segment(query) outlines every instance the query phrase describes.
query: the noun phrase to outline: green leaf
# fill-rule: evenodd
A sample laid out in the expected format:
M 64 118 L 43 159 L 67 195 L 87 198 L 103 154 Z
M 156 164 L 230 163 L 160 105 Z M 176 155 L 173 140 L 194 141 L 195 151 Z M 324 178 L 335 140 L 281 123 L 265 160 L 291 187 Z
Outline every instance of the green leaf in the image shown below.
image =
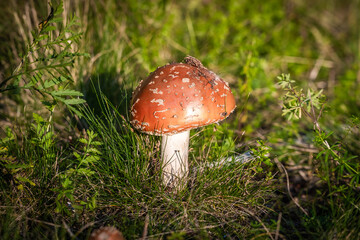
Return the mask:
M 90 144 L 97 146 L 102 145 L 102 142 L 96 141 L 94 141 Z
M 63 18 L 61 17 L 54 17 L 56 18 L 52 18 L 52 19 L 47 22 L 49 23 L 53 23 L 62 22 Z
M 77 210 L 83 210 L 83 206 L 76 204 L 72 204 L 72 207 Z
M 41 30 L 41 32 L 42 34 L 52 31 L 56 30 L 56 27 L 55 26 L 47 25 L 46 27 Z
M 90 153 L 92 153 L 96 154 L 101 155 L 101 152 L 98 150 L 94 148 L 92 148 L 88 149 L 89 154 Z
M 84 144 L 88 144 L 88 140 L 84 138 L 80 138 L 78 141 Z
M 80 161 L 82 157 L 76 152 L 73 152 L 73 154 L 76 158 L 76 159 Z
M 66 179 L 61 183 L 64 189 L 65 187 L 65 189 L 71 186 L 73 182 L 68 178 L 64 178 Z
M 49 37 L 49 35 L 45 34 L 40 36 L 36 39 L 39 41 L 46 39 L 50 38 Z
M 53 110 L 56 105 L 56 101 L 52 101 L 52 102 L 46 100 L 42 100 L 41 102 L 49 111 L 53 111 Z
M 75 108 L 70 105 L 67 105 L 67 108 L 74 113 L 80 117 L 84 116 L 83 115 L 82 113 Z
M 44 88 L 46 89 L 59 84 L 63 82 L 67 81 L 67 79 L 65 77 L 61 76 L 57 78 L 53 78 L 44 82 L 43 87 Z
M 55 11 L 53 15 L 56 16 L 62 15 L 61 14 L 63 11 L 63 3 L 61 0 Z
M 22 87 L 26 89 L 34 86 L 35 84 L 32 82 L 30 82 L 26 84 Z
M 4 165 L 6 169 L 14 169 L 18 170 L 19 169 L 24 169 L 31 168 L 34 166 L 30 164 L 16 164 L 8 163 L 10 164 L 6 164 Z M 17 172 L 16 170 L 15 172 Z
M 14 81 L 10 86 L 11 87 L 15 88 L 19 87 L 19 83 L 21 79 L 22 76 L 20 75 L 16 77 Z
M 44 119 L 39 115 L 35 113 L 33 113 L 33 118 L 37 124 L 39 124 L 44 123 Z
M 99 156 L 91 155 L 87 157 L 86 157 L 84 161 L 86 163 L 91 163 L 96 162 L 101 158 Z
M 16 177 L 16 179 L 22 182 L 24 182 L 28 183 L 32 186 L 33 186 L 37 185 L 32 181 L 26 178 L 22 177 L 18 176 L 20 177 Z
M 80 174 L 82 174 L 86 176 L 90 176 L 94 174 L 95 172 L 91 170 L 85 168 L 81 168 L 76 171 Z
M 67 105 L 72 105 L 81 104 L 87 102 L 83 99 L 77 98 L 73 98 L 71 99 L 65 99 L 63 102 Z
M 56 96 L 83 96 L 83 93 L 80 92 L 75 90 L 57 90 L 59 91 L 54 91 L 50 93 L 51 95 Z M 78 103 L 67 103 L 70 104 L 80 104 Z M 73 100 L 71 99 L 66 99 L 69 100 Z

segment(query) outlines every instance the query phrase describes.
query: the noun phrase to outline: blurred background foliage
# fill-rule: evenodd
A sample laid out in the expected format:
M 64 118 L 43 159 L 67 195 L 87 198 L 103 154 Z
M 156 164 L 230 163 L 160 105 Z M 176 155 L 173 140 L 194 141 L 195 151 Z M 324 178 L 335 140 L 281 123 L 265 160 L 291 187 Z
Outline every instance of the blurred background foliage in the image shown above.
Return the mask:
M 72 70 L 76 85 L 86 92 L 90 91 L 86 98 L 91 101 L 91 91 L 88 84 L 90 79 L 100 79 L 100 86 L 108 97 L 115 103 L 120 102 L 119 93 L 125 89 L 133 89 L 139 80 L 146 77 L 149 71 L 168 62 L 181 61 L 185 55 L 194 55 L 206 65 L 232 84 L 240 107 L 247 101 L 240 123 L 248 133 L 261 129 L 268 129 L 277 120 L 273 110 L 277 108 L 277 93 L 274 83 L 276 76 L 283 72 L 287 72 L 303 86 L 325 89 L 335 115 L 340 118 L 358 114 L 359 99 L 355 97 L 359 94 L 358 72 L 359 68 L 359 26 L 358 1 L 299 1 L 293 0 L 264 2 L 258 1 L 204 1 L 178 3 L 173 1 L 90 1 L 64 2 L 65 16 L 75 14 L 80 20 L 84 34 L 79 48 L 84 52 L 90 53 L 91 59 L 83 58 Z M 47 16 L 48 7 L 45 1 L 3 1 L 1 21 L 1 78 L 7 77 L 19 62 L 19 55 L 24 49 L 26 41 L 31 39 L 30 30 L 37 27 L 37 24 Z

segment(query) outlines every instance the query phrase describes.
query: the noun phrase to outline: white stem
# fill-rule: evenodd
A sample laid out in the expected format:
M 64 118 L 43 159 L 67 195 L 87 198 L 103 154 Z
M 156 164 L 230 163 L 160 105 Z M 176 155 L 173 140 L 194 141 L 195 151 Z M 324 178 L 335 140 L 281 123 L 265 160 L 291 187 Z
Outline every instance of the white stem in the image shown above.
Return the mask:
M 162 157 L 163 182 L 165 186 L 176 187 L 177 189 L 186 177 L 188 173 L 188 151 L 190 131 L 187 131 L 169 136 L 162 136 L 162 143 L 161 147 Z

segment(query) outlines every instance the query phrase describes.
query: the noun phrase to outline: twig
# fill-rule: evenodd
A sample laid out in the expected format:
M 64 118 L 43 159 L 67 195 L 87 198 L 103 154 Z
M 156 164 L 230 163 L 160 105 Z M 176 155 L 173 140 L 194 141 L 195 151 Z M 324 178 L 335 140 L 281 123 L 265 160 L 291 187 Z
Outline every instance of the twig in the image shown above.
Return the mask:
M 75 235 L 73 234 L 70 228 L 63 219 L 62 221 L 63 225 L 65 229 L 66 229 L 68 233 L 71 237 L 72 238 L 74 238 Z
M 93 226 L 94 225 L 102 221 L 94 221 L 96 222 L 91 222 L 87 224 L 82 227 L 81 228 L 81 229 L 76 232 L 75 235 L 76 236 L 77 236 L 86 229 Z
M 213 225 L 209 225 L 204 227 L 200 227 L 200 228 L 186 230 L 186 229 L 181 230 L 181 232 L 188 233 L 194 232 L 195 231 L 209 229 L 216 228 L 220 226 L 223 226 L 230 223 L 237 221 L 237 219 L 233 220 L 227 222 L 224 222 L 220 224 Z M 149 236 L 148 235 L 148 239 L 155 238 L 155 237 L 159 237 L 175 233 L 177 231 L 167 231 L 169 232 L 165 232 L 156 234 Z M 273 238 L 272 240 L 274 240 Z
M 148 233 L 149 217 L 149 213 L 147 213 L 145 219 L 144 227 L 142 237 L 141 239 L 144 240 L 146 239 Z
M 273 237 L 269 230 L 261 220 L 258 216 L 257 216 L 251 211 L 247 209 L 241 207 L 241 209 L 245 212 L 249 214 L 257 220 L 262 226 L 265 230 L 269 237 L 273 240 L 275 239 Z
M 33 218 L 29 218 L 27 217 L 24 219 L 28 220 L 44 224 L 55 227 L 61 227 L 61 225 L 48 222 L 42 221 L 43 220 L 38 220 Z
M 317 59 L 314 66 L 310 72 L 309 77 L 309 79 L 313 81 L 314 80 L 316 79 L 321 68 L 323 66 L 324 58 L 320 57 L 322 58 Z
M 307 216 L 309 216 L 309 215 L 305 209 L 301 207 L 301 206 L 294 198 L 291 193 L 290 188 L 290 183 L 288 174 L 286 169 L 283 164 L 279 161 L 278 160 L 276 157 L 274 160 L 277 164 L 278 165 L 280 165 L 284 171 L 284 172 L 286 176 L 286 184 L 288 192 L 288 193 L 290 197 L 297 207 L 299 207 L 303 213 Z
M 282 213 L 281 211 L 278 217 L 277 225 L 275 237 L 275 240 L 278 240 L 281 223 L 282 217 Z

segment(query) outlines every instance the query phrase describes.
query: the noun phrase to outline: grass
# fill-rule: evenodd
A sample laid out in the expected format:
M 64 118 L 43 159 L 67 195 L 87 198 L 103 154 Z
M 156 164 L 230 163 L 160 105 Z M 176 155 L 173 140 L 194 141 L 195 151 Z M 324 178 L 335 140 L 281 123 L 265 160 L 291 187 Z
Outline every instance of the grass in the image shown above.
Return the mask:
M 93 230 L 104 225 L 114 225 L 129 239 L 358 239 L 360 234 L 359 221 L 359 182 L 360 178 L 359 151 L 359 76 L 360 56 L 359 1 L 251 1 L 193 1 L 186 3 L 171 1 L 102 1 L 64 2 L 63 10 L 55 0 L 49 6 L 43 1 L 14 2 L 1 6 L 0 87 L 0 170 L 0 239 L 87 239 Z M 129 109 L 131 94 L 140 80 L 158 67 L 170 62 L 181 61 L 188 54 L 201 60 L 203 64 L 229 82 L 237 103 L 237 110 L 223 123 L 192 131 L 190 143 L 190 169 L 188 186 L 176 194 L 161 186 L 161 170 L 157 161 L 160 153 L 159 138 L 134 132 L 129 123 Z M 207 164 L 250 150 L 256 156 L 252 161 L 209 168 Z M 49 25 L 38 26 L 46 18 Z M 52 6 L 54 18 L 48 18 Z

